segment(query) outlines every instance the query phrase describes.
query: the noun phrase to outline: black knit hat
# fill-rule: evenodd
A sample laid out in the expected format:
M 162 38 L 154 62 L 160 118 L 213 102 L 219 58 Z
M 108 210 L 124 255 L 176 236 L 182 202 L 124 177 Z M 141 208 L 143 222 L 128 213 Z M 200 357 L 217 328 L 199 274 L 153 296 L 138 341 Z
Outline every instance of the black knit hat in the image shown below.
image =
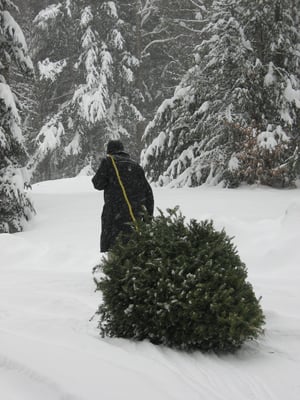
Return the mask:
M 113 154 L 115 153 L 124 151 L 124 147 L 122 142 L 119 140 L 110 140 L 107 145 L 107 153 L 109 154 Z

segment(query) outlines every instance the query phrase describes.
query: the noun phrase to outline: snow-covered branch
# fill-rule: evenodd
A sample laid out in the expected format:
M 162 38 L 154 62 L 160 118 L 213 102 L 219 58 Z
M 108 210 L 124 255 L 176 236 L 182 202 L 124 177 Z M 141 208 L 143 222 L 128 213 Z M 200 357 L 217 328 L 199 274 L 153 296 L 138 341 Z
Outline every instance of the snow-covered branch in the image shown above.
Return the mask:
M 177 40 L 178 39 L 181 37 L 185 37 L 187 35 L 181 34 L 180 35 L 176 35 L 178 36 L 162 39 L 157 39 L 152 41 L 148 44 L 146 46 L 143 50 L 142 53 L 142 55 L 145 54 L 150 47 L 156 44 L 164 43 Z

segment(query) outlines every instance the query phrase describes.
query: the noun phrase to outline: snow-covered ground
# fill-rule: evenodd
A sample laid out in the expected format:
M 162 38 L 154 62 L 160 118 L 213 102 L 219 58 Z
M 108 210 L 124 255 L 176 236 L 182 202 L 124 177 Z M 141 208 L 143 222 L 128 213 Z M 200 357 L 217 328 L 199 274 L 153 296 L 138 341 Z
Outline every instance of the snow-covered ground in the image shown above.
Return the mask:
M 99 291 L 95 294 L 91 268 L 101 259 L 98 250 L 102 194 L 93 190 L 87 176 L 37 184 L 33 188 L 32 195 L 38 214 L 22 234 L 0 234 L 0 399 L 6 400 L 174 400 L 300 400 L 300 190 L 275 190 L 267 188 L 251 187 L 232 190 L 216 188 L 174 189 L 154 189 L 156 206 L 162 209 L 179 205 L 186 218 L 213 218 L 218 229 L 224 227 L 229 235 L 233 236 L 241 257 L 248 267 L 248 276 L 257 296 L 262 296 L 262 304 L 266 317 L 265 335 L 256 342 L 247 343 L 237 354 L 223 356 L 209 355 L 198 352 L 189 354 L 142 342 L 138 343 L 121 339 L 103 339 L 98 335 L 97 320 L 89 322 L 100 301 Z

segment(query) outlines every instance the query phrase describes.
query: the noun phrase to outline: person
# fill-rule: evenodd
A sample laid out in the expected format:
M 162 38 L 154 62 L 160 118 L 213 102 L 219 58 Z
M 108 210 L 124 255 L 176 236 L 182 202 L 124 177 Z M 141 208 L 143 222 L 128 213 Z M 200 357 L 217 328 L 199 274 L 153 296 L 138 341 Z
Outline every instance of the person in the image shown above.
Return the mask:
M 92 180 L 95 189 L 100 190 L 104 190 L 104 205 L 101 218 L 100 252 L 106 252 L 110 250 L 119 234 L 123 232 L 125 237 L 132 229 L 130 222 L 140 217 L 142 212 L 146 212 L 149 216 L 153 216 L 154 202 L 153 193 L 150 185 L 146 179 L 142 167 L 136 162 L 130 158 L 129 154 L 124 151 L 123 143 L 119 140 L 110 140 L 107 145 L 107 157 L 103 158 L 97 171 Z M 118 178 L 117 174 L 119 174 L 120 180 Z M 132 210 L 130 213 L 130 206 Z M 117 169 L 114 166 L 114 162 Z

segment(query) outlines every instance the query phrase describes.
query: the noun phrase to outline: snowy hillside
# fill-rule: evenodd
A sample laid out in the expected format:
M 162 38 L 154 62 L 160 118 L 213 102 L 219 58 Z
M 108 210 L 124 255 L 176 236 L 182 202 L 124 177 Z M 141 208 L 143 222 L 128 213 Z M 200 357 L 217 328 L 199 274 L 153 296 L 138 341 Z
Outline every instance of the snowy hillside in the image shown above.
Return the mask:
M 252 187 L 229 190 L 217 188 L 173 189 L 154 189 L 156 206 L 162 209 L 179 205 L 186 218 L 213 218 L 218 229 L 224 227 L 229 235 L 233 236 L 241 257 L 248 267 L 248 275 L 257 296 L 262 296 L 262 305 L 267 319 L 265 335 L 256 342 L 248 343 L 235 355 L 219 356 L 196 353 L 189 354 L 153 345 L 147 342 L 137 343 L 119 339 L 101 339 L 96 328 L 97 321 L 88 322 L 101 300 L 94 290 L 92 267 L 101 259 L 98 250 L 102 194 L 93 190 L 88 177 L 39 183 L 34 186 L 31 195 L 38 213 L 22 234 L 0 234 L 0 398 L 4 400 L 242 400 L 298 400 L 300 396 L 299 372 L 300 368 L 300 249 L 299 244 L 300 222 L 300 189 L 282 191 L 273 189 Z

